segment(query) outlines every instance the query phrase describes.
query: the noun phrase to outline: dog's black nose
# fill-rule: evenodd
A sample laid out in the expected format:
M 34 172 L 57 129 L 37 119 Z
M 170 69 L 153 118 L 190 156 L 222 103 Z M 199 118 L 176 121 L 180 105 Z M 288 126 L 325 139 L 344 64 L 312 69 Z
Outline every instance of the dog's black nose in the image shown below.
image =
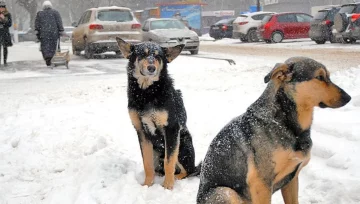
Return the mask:
M 150 64 L 147 68 L 150 73 L 151 73 L 155 72 L 156 68 L 155 66 L 151 65 Z
M 348 104 L 346 103 L 350 102 L 351 98 L 351 96 L 344 91 L 342 90 L 340 91 L 341 95 L 341 101 L 343 105 Z

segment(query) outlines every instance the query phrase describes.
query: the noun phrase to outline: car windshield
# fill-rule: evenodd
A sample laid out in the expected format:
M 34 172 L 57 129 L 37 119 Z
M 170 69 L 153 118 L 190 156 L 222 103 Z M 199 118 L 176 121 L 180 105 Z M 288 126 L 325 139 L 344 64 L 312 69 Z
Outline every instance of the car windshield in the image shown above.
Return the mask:
M 319 12 L 315 14 L 314 19 L 318 20 L 322 20 L 325 19 L 329 11 L 327 10 L 319 10 L 321 11 L 317 11 Z
M 224 19 L 222 20 L 221 20 L 215 23 L 215 25 L 224 24 L 231 24 L 234 19 Z
M 123 10 L 115 9 L 113 10 L 102 10 L 97 13 L 97 19 L 101 21 L 110 21 L 123 22 L 132 21 L 133 19 L 133 18 L 130 11 L 128 10 Z
M 262 18 L 262 23 L 266 23 L 270 21 L 272 17 L 272 15 L 265 15 L 263 19 Z
M 340 13 L 352 13 L 356 6 L 354 5 L 348 5 L 341 7 L 341 8 L 339 12 Z
M 181 22 L 177 20 L 158 20 L 156 21 L 152 21 L 150 24 L 150 28 L 151 30 L 162 29 L 185 29 L 185 25 Z

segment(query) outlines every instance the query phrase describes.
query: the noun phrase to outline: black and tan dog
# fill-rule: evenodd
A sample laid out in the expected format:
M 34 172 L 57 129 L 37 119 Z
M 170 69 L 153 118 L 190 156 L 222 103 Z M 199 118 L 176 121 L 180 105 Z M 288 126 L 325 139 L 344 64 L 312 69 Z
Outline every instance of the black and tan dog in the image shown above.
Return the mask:
M 131 121 L 137 132 L 143 159 L 145 175 L 144 185 L 152 185 L 154 180 L 155 172 L 166 176 L 163 185 L 166 189 L 173 189 L 175 179 L 181 179 L 191 175 L 199 174 L 200 170 L 195 165 L 195 155 L 191 136 L 186 126 L 187 117 L 180 90 L 175 90 L 173 84 L 173 80 L 168 74 L 167 65 L 179 55 L 185 45 L 179 45 L 174 47 L 164 48 L 155 43 L 147 42 L 135 45 L 127 43 L 118 37 L 117 40 L 120 50 L 124 56 L 129 59 L 127 70 L 128 76 L 128 108 Z
M 313 116 L 314 107 L 318 106 L 322 108 L 328 107 L 333 108 L 342 107 L 350 101 L 351 97 L 336 85 L 331 82 L 329 73 L 325 66 L 314 60 L 307 58 L 297 57 L 288 59 L 285 63 L 277 64 L 265 78 L 265 82 L 268 86 L 258 100 L 251 105 L 244 114 L 234 119 L 222 129 L 210 145 L 201 170 L 199 191 L 197 197 L 197 203 L 228 204 L 240 203 L 267 204 L 271 203 L 271 197 L 274 192 L 280 189 L 284 200 L 286 204 L 298 204 L 298 175 L 301 169 L 309 163 L 312 144 L 310 132 Z

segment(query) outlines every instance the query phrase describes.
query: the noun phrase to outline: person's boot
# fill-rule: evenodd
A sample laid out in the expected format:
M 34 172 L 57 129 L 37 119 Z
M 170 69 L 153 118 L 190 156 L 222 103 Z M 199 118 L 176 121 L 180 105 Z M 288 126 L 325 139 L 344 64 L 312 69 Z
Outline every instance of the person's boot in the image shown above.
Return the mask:
M 47 67 L 51 67 L 51 58 L 47 58 L 45 59 Z

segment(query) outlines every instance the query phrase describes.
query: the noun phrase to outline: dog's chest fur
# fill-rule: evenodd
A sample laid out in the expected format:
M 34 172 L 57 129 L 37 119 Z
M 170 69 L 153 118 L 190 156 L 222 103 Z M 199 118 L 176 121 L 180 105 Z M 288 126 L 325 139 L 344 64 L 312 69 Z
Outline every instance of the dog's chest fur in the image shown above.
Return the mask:
M 141 115 L 141 119 L 142 125 L 145 131 L 154 136 L 155 134 L 156 136 L 156 132 L 157 128 L 159 131 L 164 131 L 164 127 L 168 125 L 168 112 L 163 110 L 163 111 L 158 110 L 154 109 L 150 109 L 146 111 Z
M 251 143 L 256 148 L 255 157 L 255 163 L 258 164 L 258 169 L 265 178 L 268 178 L 267 183 L 272 184 L 275 191 L 281 188 L 285 185 L 309 162 L 311 154 L 310 154 L 312 143 L 310 136 L 310 130 L 305 131 L 297 136 L 290 130 L 278 123 L 268 124 L 265 133 L 263 128 L 259 131 L 255 131 L 255 135 L 266 135 L 271 140 L 265 140 L 260 138 L 254 137 Z

